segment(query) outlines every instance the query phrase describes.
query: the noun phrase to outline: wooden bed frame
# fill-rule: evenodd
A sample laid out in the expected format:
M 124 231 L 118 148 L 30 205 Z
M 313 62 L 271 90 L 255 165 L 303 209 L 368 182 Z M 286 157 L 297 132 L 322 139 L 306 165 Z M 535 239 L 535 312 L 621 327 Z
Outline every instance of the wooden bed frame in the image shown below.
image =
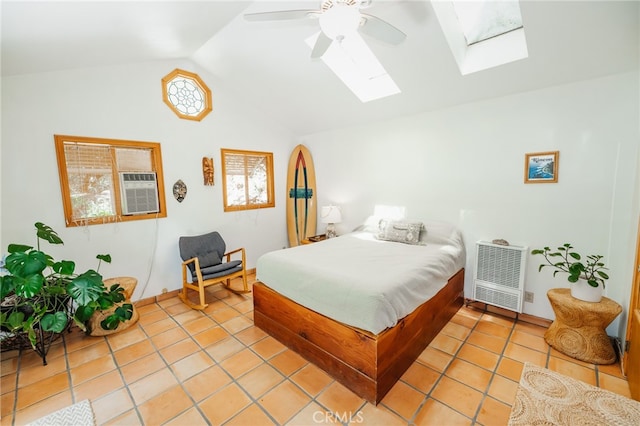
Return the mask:
M 377 405 L 407 369 L 417 358 L 463 304 L 464 269 L 460 269 L 435 296 L 421 305 L 413 312 L 401 320 L 393 328 L 387 329 L 377 335 L 343 324 L 306 308 L 279 294 L 263 283 L 257 282 L 253 285 L 254 313 L 254 324 L 322 369 L 359 396 L 370 402 Z

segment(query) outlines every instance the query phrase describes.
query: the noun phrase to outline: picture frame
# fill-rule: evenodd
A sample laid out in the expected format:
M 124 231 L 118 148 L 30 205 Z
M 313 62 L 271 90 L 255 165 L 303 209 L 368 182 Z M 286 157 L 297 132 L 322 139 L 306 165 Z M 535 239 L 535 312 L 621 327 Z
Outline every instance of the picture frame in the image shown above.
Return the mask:
M 525 155 L 524 178 L 524 183 L 557 183 L 558 179 L 559 151 L 551 151 L 547 152 L 527 153 Z

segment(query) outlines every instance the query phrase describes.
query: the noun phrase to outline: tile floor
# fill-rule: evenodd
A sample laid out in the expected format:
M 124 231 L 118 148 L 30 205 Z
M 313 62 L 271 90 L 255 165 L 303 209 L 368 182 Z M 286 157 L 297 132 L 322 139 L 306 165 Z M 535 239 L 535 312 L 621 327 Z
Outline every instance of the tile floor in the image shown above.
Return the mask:
M 76 402 L 90 399 L 98 424 L 111 425 L 205 425 L 307 425 L 330 424 L 396 425 L 455 425 L 459 424 L 506 425 L 524 361 L 528 361 L 629 397 L 629 390 L 618 365 L 596 366 L 571 359 L 550 348 L 542 338 L 545 328 L 464 306 L 413 364 L 377 407 L 367 403 L 253 325 L 251 295 L 239 296 L 214 286 L 208 293 L 209 308 L 202 312 L 189 309 L 176 297 L 139 307 L 140 321 L 128 330 L 106 337 L 85 337 L 78 329 L 51 347 L 47 366 L 43 366 L 39 357 L 29 350 L 20 357 L 14 352 L 3 353 L 1 364 L 1 425 L 21 425 Z

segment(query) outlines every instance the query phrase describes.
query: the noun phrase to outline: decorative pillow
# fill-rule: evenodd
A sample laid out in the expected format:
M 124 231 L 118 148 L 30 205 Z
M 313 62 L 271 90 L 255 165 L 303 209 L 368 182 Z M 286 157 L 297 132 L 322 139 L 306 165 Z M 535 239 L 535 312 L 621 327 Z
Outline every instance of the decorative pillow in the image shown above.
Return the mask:
M 420 244 L 420 233 L 423 228 L 423 222 L 417 222 L 385 220 L 383 220 L 380 221 L 380 227 L 377 235 L 377 239 L 411 244 Z

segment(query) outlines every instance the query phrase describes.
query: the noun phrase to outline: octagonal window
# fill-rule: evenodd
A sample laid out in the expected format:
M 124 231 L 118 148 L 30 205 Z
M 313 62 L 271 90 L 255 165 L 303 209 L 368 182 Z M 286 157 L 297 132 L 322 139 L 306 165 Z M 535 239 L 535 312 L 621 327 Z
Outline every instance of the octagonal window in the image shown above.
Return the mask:
M 199 121 L 203 119 L 212 109 L 212 100 L 211 91 L 197 74 L 179 69 L 176 69 L 162 79 L 163 100 L 180 118 Z

